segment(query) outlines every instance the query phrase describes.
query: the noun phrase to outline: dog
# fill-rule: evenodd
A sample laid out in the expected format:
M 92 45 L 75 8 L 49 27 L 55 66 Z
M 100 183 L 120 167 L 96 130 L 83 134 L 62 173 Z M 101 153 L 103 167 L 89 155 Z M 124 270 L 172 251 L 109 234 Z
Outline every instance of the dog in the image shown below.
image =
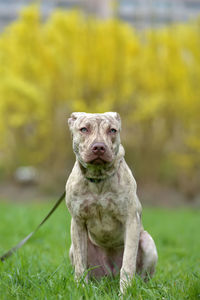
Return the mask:
M 154 273 L 158 257 L 155 244 L 148 232 L 143 229 L 141 218 L 142 208 L 136 193 L 137 186 L 131 171 L 126 163 L 124 158 L 125 152 L 120 140 L 121 122 L 119 114 L 115 112 L 108 112 L 100 114 L 94 114 L 79 112 L 74 112 L 68 120 L 69 127 L 72 135 L 73 144 L 73 148 L 76 158 L 75 164 L 66 184 L 66 203 L 72 217 L 71 224 L 71 235 L 70 260 L 75 269 L 75 276 L 78 280 L 86 273 L 85 279 L 86 283 L 90 277 L 99 278 L 108 275 L 114 276 L 120 272 L 120 290 L 123 294 L 130 283 L 136 272 L 145 279 Z

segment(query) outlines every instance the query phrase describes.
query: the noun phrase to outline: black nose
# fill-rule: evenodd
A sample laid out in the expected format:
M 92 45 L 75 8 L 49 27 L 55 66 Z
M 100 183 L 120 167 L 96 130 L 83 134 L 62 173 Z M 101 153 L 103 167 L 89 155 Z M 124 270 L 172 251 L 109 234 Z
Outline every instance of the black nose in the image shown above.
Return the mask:
M 106 150 L 106 145 L 103 143 L 94 143 L 92 146 L 92 152 L 95 154 L 100 156 L 104 154 Z

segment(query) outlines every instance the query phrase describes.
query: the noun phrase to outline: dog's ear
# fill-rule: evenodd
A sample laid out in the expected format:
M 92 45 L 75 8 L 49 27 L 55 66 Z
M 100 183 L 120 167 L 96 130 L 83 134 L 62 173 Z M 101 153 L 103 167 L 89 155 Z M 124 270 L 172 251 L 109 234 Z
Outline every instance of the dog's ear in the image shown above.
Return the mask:
M 68 124 L 70 129 L 73 127 L 74 123 L 78 117 L 78 113 L 74 112 L 73 112 L 68 120 Z
M 116 117 L 117 121 L 121 122 L 121 119 L 119 113 L 115 112 L 114 115 L 115 113 L 115 119 Z
M 115 113 L 115 117 L 118 122 L 119 126 L 119 130 L 121 131 L 121 118 L 119 114 L 120 113 L 115 112 L 114 115 Z
M 68 120 L 68 123 L 70 130 L 73 128 L 75 121 L 80 117 L 82 117 L 87 114 L 84 112 L 73 112 Z
M 105 114 L 109 115 L 114 118 L 121 123 L 121 119 L 119 113 L 115 112 L 106 112 Z

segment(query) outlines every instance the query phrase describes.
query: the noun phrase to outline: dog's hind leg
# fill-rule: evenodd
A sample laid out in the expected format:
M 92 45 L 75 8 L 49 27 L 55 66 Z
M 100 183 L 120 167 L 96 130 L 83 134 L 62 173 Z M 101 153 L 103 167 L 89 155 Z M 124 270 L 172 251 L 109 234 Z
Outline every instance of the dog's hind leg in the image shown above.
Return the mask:
M 151 236 L 147 231 L 142 231 L 140 235 L 140 236 L 137 259 L 137 272 L 144 280 L 148 280 L 148 276 L 152 277 L 155 271 L 156 263 L 157 265 L 158 256 L 156 248 L 154 241 Z

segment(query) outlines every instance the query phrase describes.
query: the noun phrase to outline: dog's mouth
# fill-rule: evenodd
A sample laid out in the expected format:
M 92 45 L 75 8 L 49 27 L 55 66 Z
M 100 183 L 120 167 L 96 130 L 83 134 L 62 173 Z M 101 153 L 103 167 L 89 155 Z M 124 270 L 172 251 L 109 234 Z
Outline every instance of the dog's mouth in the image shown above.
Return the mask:
M 97 155 L 91 154 L 89 155 L 84 158 L 83 159 L 84 162 L 88 164 L 98 166 L 102 166 L 102 167 L 106 166 L 112 162 L 112 156 L 107 154 L 105 155 Z
M 92 164 L 95 165 L 104 165 L 108 162 L 104 160 L 103 159 L 99 157 L 89 162 Z

